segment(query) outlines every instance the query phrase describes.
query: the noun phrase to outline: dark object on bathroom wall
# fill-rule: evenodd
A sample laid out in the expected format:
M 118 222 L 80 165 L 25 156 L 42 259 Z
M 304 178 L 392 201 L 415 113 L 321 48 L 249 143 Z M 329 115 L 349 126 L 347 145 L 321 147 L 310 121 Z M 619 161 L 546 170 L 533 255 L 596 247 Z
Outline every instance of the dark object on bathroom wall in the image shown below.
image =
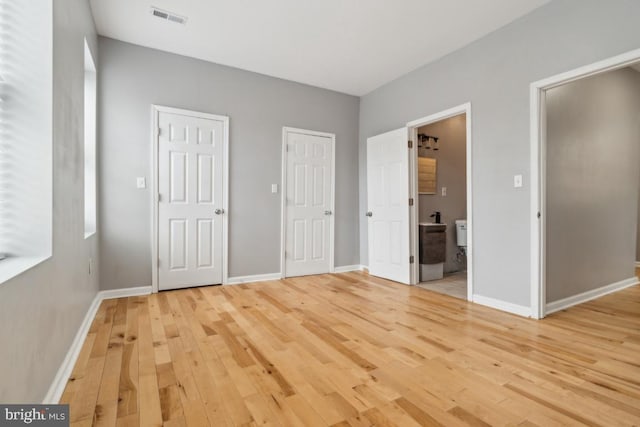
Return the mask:
M 441 222 L 441 213 L 440 211 L 436 211 L 429 217 L 433 218 L 435 217 L 434 221 L 436 224 L 440 224 Z
M 431 149 L 432 147 L 430 140 L 433 140 L 433 149 L 435 151 L 439 150 L 439 137 L 437 137 L 425 134 L 420 133 L 419 135 L 418 133 L 418 148 L 429 149 Z

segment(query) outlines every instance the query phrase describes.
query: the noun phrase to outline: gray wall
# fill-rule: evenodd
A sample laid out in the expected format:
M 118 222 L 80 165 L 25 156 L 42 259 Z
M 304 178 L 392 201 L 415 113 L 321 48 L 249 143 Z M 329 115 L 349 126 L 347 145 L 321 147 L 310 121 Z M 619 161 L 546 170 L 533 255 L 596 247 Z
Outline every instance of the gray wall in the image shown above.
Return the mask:
M 358 245 L 358 98 L 329 91 L 100 37 L 100 101 L 99 139 L 101 222 L 101 288 L 106 289 L 151 285 L 151 263 L 150 236 L 151 202 L 149 191 L 135 188 L 136 175 L 150 178 L 151 164 L 150 119 L 151 103 L 230 116 L 229 276 L 236 276 L 280 272 L 280 194 L 271 194 L 271 184 L 281 182 L 281 156 L 282 126 L 291 126 L 336 134 L 336 197 L 335 266 L 359 264 Z
M 635 264 L 640 163 L 640 73 L 627 68 L 570 83 L 547 91 L 547 163 L 546 300 L 552 302 L 635 276 Z
M 640 47 L 640 2 L 631 0 L 556 0 L 466 47 L 384 86 L 361 98 L 360 121 L 360 250 L 362 264 L 367 263 L 366 197 L 366 138 L 402 126 L 408 122 L 468 101 L 472 102 L 474 229 L 474 293 L 524 306 L 530 306 L 530 199 L 529 86 L 531 82 Z M 513 174 L 524 174 L 524 188 L 513 189 Z
M 458 251 L 455 220 L 466 218 L 466 124 L 465 115 L 460 115 L 422 127 L 419 132 L 439 138 L 439 151 L 423 149 L 419 150 L 419 155 L 437 159 L 437 190 L 435 195 L 419 195 L 419 222 L 434 222 L 430 215 L 435 211 L 440 211 L 442 215 L 442 222 L 447 224 L 446 259 L 444 266 L 445 273 L 460 271 L 467 267 L 463 256 L 460 263 L 456 261 Z M 447 187 L 447 196 L 442 196 L 442 187 Z
M 83 138 L 84 37 L 86 36 L 95 53 L 97 41 L 88 2 L 84 0 L 55 0 L 53 6 L 53 246 L 53 257 L 0 286 L 0 400 L 4 403 L 38 402 L 42 400 L 64 358 L 98 288 L 97 275 L 88 276 L 88 258 L 97 259 L 97 236 L 84 240 Z

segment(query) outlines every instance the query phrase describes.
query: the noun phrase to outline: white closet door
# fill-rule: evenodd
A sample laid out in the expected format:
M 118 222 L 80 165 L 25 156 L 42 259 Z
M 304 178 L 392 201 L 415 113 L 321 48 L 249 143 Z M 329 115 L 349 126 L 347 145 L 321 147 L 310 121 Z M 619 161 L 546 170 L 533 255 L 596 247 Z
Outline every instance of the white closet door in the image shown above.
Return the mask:
M 286 150 L 285 226 L 285 277 L 329 273 L 332 266 L 331 259 L 333 252 L 331 246 L 333 191 L 332 187 L 333 165 L 333 138 L 329 136 L 322 136 L 295 131 L 285 130 Z
M 225 129 L 225 121 L 208 119 L 164 112 L 159 112 L 158 167 L 158 189 L 159 193 L 158 216 L 158 286 L 161 290 L 222 283 L 222 255 L 223 177 L 223 141 Z

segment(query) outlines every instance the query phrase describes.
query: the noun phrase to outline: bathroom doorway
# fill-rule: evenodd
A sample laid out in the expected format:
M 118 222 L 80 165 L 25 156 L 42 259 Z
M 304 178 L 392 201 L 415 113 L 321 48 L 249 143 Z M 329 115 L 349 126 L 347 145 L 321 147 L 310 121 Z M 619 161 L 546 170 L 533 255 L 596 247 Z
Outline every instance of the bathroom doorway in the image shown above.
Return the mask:
M 471 107 L 469 103 L 408 123 L 409 133 L 415 150 L 411 150 L 412 177 L 414 201 L 412 220 L 413 250 L 415 254 L 414 275 L 417 279 L 416 286 L 469 301 L 473 301 L 472 222 L 471 130 Z

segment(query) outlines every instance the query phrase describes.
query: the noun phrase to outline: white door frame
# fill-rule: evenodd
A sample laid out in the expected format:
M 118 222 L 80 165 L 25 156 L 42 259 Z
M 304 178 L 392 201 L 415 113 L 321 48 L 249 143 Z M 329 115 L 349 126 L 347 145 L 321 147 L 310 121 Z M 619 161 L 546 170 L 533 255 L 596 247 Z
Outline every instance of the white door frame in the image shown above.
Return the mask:
M 330 274 L 335 272 L 334 248 L 335 240 L 335 185 L 335 171 L 336 167 L 335 160 L 335 134 L 296 128 L 292 127 L 282 127 L 282 167 L 281 190 L 281 277 L 286 279 L 286 264 L 285 260 L 286 238 L 286 202 L 287 180 L 287 132 L 301 133 L 308 135 L 330 138 L 331 148 L 331 160 L 332 164 L 331 171 L 331 205 L 330 209 L 332 213 L 329 219 L 329 230 L 330 236 L 329 259 L 330 259 L 329 270 Z
M 417 128 L 463 114 L 466 114 L 466 193 L 467 239 L 467 301 L 473 301 L 474 266 L 473 247 L 473 190 L 472 167 L 472 126 L 471 103 L 468 102 L 451 108 L 407 123 L 411 140 L 415 142 L 414 149 L 410 150 L 410 191 L 415 202 L 410 209 L 411 215 L 410 222 L 412 251 L 415 261 L 412 267 L 412 285 L 419 282 L 419 245 L 418 214 L 419 199 L 417 182 L 418 178 L 417 173 L 418 152 L 417 147 Z
M 545 244 L 546 222 L 546 110 L 545 100 L 546 90 L 574 81 L 606 72 L 626 67 L 640 60 L 640 48 L 537 81 L 530 84 L 530 127 L 531 171 L 531 205 L 530 224 L 531 246 L 531 314 L 533 318 L 540 319 L 546 317 L 546 255 Z
M 158 195 L 159 181 L 158 155 L 159 135 L 159 114 L 162 112 L 198 118 L 215 120 L 223 122 L 224 134 L 222 140 L 223 161 L 222 206 L 224 213 L 222 217 L 222 285 L 227 284 L 228 280 L 228 216 L 229 208 L 228 204 L 229 184 L 229 117 L 158 105 L 152 105 L 152 127 L 151 132 L 152 154 L 152 176 L 150 180 L 150 187 L 152 211 L 151 231 L 152 239 L 152 292 L 157 293 L 159 289 L 158 276 L 158 207 L 159 199 Z

